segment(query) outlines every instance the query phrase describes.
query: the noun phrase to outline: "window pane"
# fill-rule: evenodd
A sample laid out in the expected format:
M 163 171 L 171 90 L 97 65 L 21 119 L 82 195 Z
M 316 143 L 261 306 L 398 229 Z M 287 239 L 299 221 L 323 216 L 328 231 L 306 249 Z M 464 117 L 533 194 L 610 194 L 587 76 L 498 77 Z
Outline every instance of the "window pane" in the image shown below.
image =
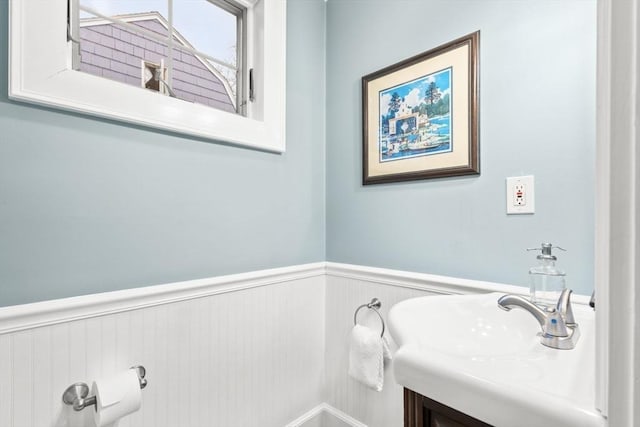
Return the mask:
M 157 77 L 166 77 L 166 58 L 168 54 L 168 48 L 167 43 L 159 41 L 135 29 L 141 28 L 159 36 L 168 37 L 168 31 L 162 24 L 162 17 L 157 13 L 146 14 L 146 19 L 128 22 L 132 26 L 125 26 L 109 22 L 99 18 L 84 17 L 80 19 L 80 28 L 79 35 L 80 47 L 79 70 L 85 72 L 129 84 L 138 87 L 146 87 L 161 93 L 165 93 L 166 89 L 156 77 L 154 70 L 160 71 Z M 127 16 L 122 16 L 123 20 L 127 21 Z
M 205 58 L 197 54 L 181 49 L 180 46 L 174 45 L 172 86 L 177 98 L 213 107 L 225 111 L 236 112 L 234 89 L 222 73 L 217 69 L 222 67 L 215 67 Z M 236 73 L 232 69 L 229 73 Z
M 187 101 L 204 105 L 230 112 L 238 112 L 237 80 L 239 56 L 237 46 L 242 40 L 238 41 L 239 28 L 242 22 L 243 10 L 217 0 L 173 0 L 173 30 L 170 24 L 167 8 L 170 2 L 163 0 L 79 0 L 80 11 L 78 37 L 80 49 L 74 50 L 74 69 Z
M 192 47 L 201 52 L 226 62 L 235 63 L 237 42 L 237 16 L 208 0 L 173 0 L 173 21 L 175 30 L 184 37 Z
M 201 83 L 207 90 L 217 92 L 217 94 L 199 89 L 201 95 L 206 96 L 206 100 L 200 96 L 196 96 L 194 102 L 198 102 L 228 111 L 228 105 L 234 105 L 234 111 L 237 100 L 237 86 L 238 50 L 242 40 L 238 40 L 238 29 L 241 22 L 242 11 L 239 7 L 235 8 L 227 4 L 213 0 L 173 0 L 173 22 L 176 33 L 176 37 L 180 39 L 180 44 L 192 47 L 205 55 L 195 55 L 198 60 L 196 65 L 202 65 L 210 71 L 204 77 L 204 71 L 200 70 L 200 78 L 207 78 L 211 81 Z M 177 69 L 175 76 L 180 81 L 175 83 L 180 87 L 185 84 L 187 76 L 181 75 Z M 224 101 L 224 106 L 219 106 L 221 96 L 231 99 L 231 103 Z M 194 91 L 194 86 L 188 86 Z

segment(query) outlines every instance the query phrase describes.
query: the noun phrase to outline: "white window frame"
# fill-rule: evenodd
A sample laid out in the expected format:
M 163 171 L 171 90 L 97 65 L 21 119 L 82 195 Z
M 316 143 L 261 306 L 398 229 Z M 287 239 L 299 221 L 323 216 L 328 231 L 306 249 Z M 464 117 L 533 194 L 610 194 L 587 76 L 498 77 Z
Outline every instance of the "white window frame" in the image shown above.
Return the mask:
M 256 93 L 253 101 L 248 101 L 246 116 L 227 112 L 169 97 L 158 97 L 156 93 L 72 69 L 73 43 L 67 40 L 67 0 L 9 0 L 9 98 L 139 124 L 185 134 L 276 152 L 285 152 L 286 0 L 235 0 L 247 8 L 247 38 L 246 67 L 252 71 Z M 247 72 L 243 84 L 249 87 Z
M 162 58 L 160 64 L 157 64 L 150 61 L 140 59 L 141 65 L 141 78 L 140 87 L 146 89 L 145 72 L 147 65 L 150 65 L 156 67 L 161 70 L 161 75 L 163 80 L 167 81 L 167 68 L 165 64 L 164 58 Z M 157 92 L 164 95 L 169 95 L 165 85 L 159 82 L 159 89 Z

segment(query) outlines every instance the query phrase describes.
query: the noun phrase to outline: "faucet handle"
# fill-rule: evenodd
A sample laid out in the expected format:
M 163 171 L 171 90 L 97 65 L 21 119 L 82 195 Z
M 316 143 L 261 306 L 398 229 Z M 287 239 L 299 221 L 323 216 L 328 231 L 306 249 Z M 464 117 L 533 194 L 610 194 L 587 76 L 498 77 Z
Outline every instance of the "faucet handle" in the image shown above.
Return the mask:
M 547 337 L 566 337 L 570 335 L 567 329 L 567 325 L 563 318 L 562 314 L 559 311 L 552 309 L 547 315 L 545 323 L 543 330 L 543 335 Z
M 575 318 L 573 312 L 570 298 L 572 291 L 571 289 L 564 289 L 561 294 L 558 300 L 556 309 L 562 316 L 566 325 L 571 326 L 576 325 Z

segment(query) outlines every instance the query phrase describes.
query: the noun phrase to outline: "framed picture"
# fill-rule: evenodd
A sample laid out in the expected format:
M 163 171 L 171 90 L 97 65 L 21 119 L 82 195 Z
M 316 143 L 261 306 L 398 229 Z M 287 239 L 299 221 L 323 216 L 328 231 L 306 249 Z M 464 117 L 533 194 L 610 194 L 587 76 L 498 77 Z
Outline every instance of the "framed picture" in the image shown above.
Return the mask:
M 479 174 L 478 107 L 478 55 L 479 31 L 471 34 L 365 76 L 362 79 L 363 107 L 363 185 L 413 180 Z

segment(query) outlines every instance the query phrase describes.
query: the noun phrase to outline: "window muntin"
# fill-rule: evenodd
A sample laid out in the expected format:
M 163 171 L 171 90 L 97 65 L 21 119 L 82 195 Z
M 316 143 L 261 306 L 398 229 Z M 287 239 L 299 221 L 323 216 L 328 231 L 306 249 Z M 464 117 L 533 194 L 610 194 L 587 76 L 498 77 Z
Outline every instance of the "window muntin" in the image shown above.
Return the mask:
M 151 77 L 157 81 L 147 84 L 159 88 L 158 93 L 229 112 L 246 113 L 242 84 L 245 70 L 243 53 L 244 37 L 242 30 L 247 9 L 228 1 L 210 0 L 69 0 L 78 11 L 70 17 L 78 20 L 69 26 L 78 31 L 70 37 L 79 44 L 74 50 L 74 69 L 139 87 L 134 64 L 142 62 L 161 63 L 166 70 Z

